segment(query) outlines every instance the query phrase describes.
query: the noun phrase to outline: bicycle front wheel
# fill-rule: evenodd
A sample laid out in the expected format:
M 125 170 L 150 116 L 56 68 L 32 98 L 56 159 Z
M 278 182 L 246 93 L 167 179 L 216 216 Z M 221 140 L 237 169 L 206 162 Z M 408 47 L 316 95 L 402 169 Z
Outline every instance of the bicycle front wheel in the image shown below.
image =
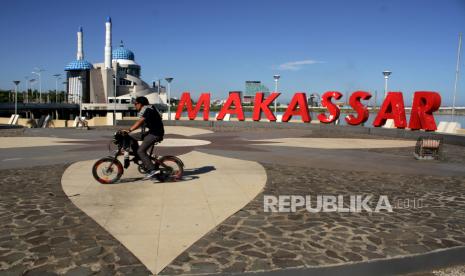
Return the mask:
M 181 179 L 183 174 L 183 165 L 181 161 L 176 157 L 172 156 L 165 156 L 160 159 L 161 166 L 160 167 L 160 175 L 163 179 L 165 181 L 177 181 Z
M 107 157 L 100 159 L 93 165 L 92 172 L 95 179 L 99 182 L 103 184 L 111 184 L 116 182 L 120 179 L 123 174 L 123 167 L 120 161 L 112 157 Z

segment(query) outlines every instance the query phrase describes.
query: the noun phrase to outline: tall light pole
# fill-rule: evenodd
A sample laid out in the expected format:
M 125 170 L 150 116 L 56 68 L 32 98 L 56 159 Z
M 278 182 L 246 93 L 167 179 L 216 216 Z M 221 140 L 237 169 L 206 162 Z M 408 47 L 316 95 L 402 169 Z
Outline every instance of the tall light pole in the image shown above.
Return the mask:
M 58 84 L 58 80 L 61 75 L 62 74 L 56 74 L 52 75 L 55 77 L 56 82 L 55 97 L 55 102 L 59 102 L 57 100 L 57 92 Z
M 274 75 L 273 78 L 274 76 L 275 86 L 275 92 L 278 92 L 278 84 L 280 77 L 280 75 Z M 274 105 L 274 112 L 276 115 L 277 109 L 277 101 L 275 98 Z
M 69 100 L 67 92 L 67 86 L 68 82 L 66 81 L 62 82 L 63 85 L 64 97 L 63 101 L 66 103 L 69 103 Z
M 82 77 L 80 76 L 78 76 L 78 81 L 79 81 L 78 85 L 79 89 L 79 121 L 83 120 L 82 119 L 82 88 L 83 90 L 82 81 Z
M 63 99 L 61 99 L 61 90 L 60 93 L 58 97 L 58 100 L 61 104 L 61 102 L 65 102 L 64 97 L 64 93 L 63 95 Z M 59 77 L 58 80 L 61 82 L 63 79 L 63 77 Z
M 32 101 L 34 101 L 34 91 L 33 86 L 36 81 L 36 79 L 31 79 L 29 80 L 31 92 Z
M 164 79 L 168 82 L 168 96 L 167 94 L 168 98 L 168 120 L 171 120 L 171 111 L 170 94 L 170 83 L 171 83 L 173 79 L 172 77 L 168 77 Z
M 156 81 L 157 85 L 157 91 L 158 95 L 159 95 L 161 91 L 160 87 L 161 83 L 161 79 L 157 79 Z
M 26 82 L 25 81 L 26 91 L 26 96 L 27 97 L 23 98 L 23 102 L 29 103 L 28 102 L 28 90 L 29 76 L 25 76 Z
M 20 82 L 21 81 L 13 81 L 15 85 L 15 115 L 17 115 L 17 98 L 18 86 Z
M 462 39 L 462 35 L 463 34 L 459 33 L 459 43 L 457 57 L 456 73 L 454 87 L 453 103 L 452 108 L 452 122 L 454 119 L 455 113 L 456 95 L 457 90 L 457 86 L 459 75 L 460 64 L 461 52 Z
M 56 88 L 55 98 L 55 102 L 57 103 L 61 102 L 61 92 L 59 97 L 58 92 Z M 61 81 L 63 79 L 60 77 L 58 77 L 57 81 Z
M 385 98 L 386 98 L 388 89 L 388 80 L 389 76 L 393 73 L 390 71 L 386 71 L 388 70 L 382 72 L 382 73 L 384 76 L 385 82 L 384 97 Z
M 41 85 L 41 72 L 45 71 L 46 70 L 37 67 L 36 69 L 35 67 L 35 71 L 31 72 L 39 77 L 39 103 L 41 103 L 42 86 Z
M 113 117 L 113 126 L 117 125 L 116 124 L 116 99 L 117 95 L 116 97 L 117 81 L 117 74 L 114 74 L 114 100 Z

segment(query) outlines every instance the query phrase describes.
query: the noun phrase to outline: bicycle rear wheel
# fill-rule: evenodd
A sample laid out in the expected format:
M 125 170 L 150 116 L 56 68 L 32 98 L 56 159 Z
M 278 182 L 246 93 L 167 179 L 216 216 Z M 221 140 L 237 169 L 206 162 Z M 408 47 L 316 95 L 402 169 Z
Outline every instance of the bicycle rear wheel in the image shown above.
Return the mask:
M 93 166 L 92 172 L 95 179 L 99 182 L 103 184 L 111 184 L 116 182 L 120 179 L 123 174 L 124 170 L 122 165 L 120 161 L 112 157 L 107 157 L 99 159 Z
M 183 174 L 183 165 L 181 160 L 174 156 L 165 156 L 160 159 L 161 166 L 160 164 L 160 178 L 159 176 L 160 181 L 177 181 L 181 179 Z

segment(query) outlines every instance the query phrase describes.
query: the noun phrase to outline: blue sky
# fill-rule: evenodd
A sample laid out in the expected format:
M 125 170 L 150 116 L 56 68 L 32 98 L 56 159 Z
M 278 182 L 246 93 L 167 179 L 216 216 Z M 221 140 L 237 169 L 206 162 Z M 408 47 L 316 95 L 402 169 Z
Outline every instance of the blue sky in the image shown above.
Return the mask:
M 188 90 L 195 95 L 208 90 L 215 98 L 223 97 L 231 90 L 244 90 L 245 80 L 260 80 L 270 88 L 274 88 L 273 75 L 280 74 L 281 101 L 288 99 L 297 91 L 321 93 L 332 89 L 345 93 L 362 90 L 383 94 L 384 82 L 381 72 L 386 69 L 393 71 L 388 90 L 404 92 L 406 105 L 410 105 L 412 93 L 420 89 L 441 92 L 444 105 L 451 103 L 454 84 L 458 42 L 458 33 L 465 31 L 465 0 L 379 0 L 349 1 L 338 0 L 314 1 L 237 0 L 103 1 L 18 1 L 4 1 L 0 13 L 0 32 L 3 38 L 0 44 L 0 89 L 13 88 L 12 80 L 23 80 L 37 66 L 44 68 L 43 89 L 54 89 L 55 83 L 52 75 L 58 73 L 64 74 L 63 67 L 76 57 L 76 32 L 79 26 L 84 27 L 84 44 L 85 58 L 92 63 L 103 61 L 104 43 L 104 23 L 107 16 L 111 16 L 113 21 L 113 45 L 117 46 L 121 39 L 135 54 L 136 60 L 142 67 L 142 78 L 148 82 L 168 76 L 174 77 L 172 88 L 174 96 Z M 461 63 L 458 103 L 465 106 L 465 57 Z

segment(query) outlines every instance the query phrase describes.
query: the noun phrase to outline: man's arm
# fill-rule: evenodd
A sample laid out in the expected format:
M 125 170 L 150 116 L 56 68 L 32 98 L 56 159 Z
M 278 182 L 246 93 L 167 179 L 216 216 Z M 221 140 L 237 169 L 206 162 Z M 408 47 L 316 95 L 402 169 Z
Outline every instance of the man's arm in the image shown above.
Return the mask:
M 142 117 L 137 121 L 129 128 L 128 132 L 131 132 L 136 130 L 137 129 L 144 123 L 145 119 L 146 118 Z

